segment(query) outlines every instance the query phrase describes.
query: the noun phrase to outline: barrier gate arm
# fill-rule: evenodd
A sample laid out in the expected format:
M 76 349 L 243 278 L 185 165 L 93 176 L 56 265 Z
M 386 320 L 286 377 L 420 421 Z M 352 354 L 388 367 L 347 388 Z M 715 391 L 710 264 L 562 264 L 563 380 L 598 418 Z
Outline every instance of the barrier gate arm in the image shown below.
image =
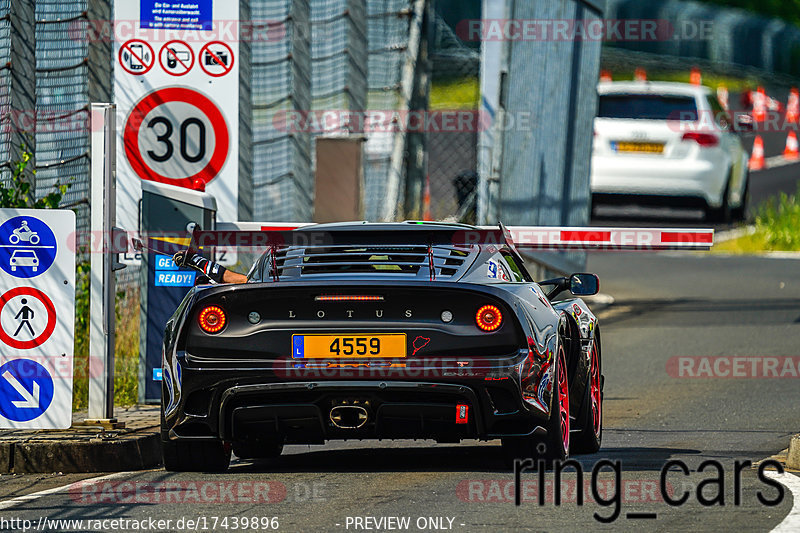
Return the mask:
M 523 226 L 508 226 L 507 230 L 511 237 L 511 244 L 520 249 L 531 250 L 644 251 L 686 250 L 703 251 L 710 250 L 714 242 L 714 229 L 593 227 Z M 303 245 L 324 244 L 325 236 L 332 233 L 323 228 L 316 232 L 296 232 L 292 230 L 308 227 L 312 224 L 272 224 L 262 223 L 259 230 L 226 230 L 206 231 L 196 230 L 192 233 L 190 248 L 201 249 L 208 247 L 237 248 L 261 248 L 270 246 Z M 465 245 L 507 244 L 506 234 L 497 226 L 485 226 L 474 229 L 461 229 L 448 226 L 431 227 L 431 232 L 415 231 L 420 237 L 431 234 L 449 235 L 449 243 Z M 174 253 L 186 247 L 151 238 L 151 245 L 162 253 Z M 368 239 L 372 242 L 382 240 L 379 234 L 375 234 Z M 353 234 L 362 236 L 366 234 L 353 227 Z M 397 242 L 394 237 L 386 239 L 387 243 Z

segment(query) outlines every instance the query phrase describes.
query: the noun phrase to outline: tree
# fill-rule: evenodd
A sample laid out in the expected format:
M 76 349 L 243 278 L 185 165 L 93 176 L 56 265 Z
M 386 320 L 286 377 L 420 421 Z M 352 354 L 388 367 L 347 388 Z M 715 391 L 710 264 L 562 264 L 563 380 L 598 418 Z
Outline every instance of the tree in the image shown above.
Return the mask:
M 762 16 L 769 17 L 775 17 L 783 19 L 796 25 L 800 26 L 800 0 L 704 0 L 708 3 L 712 3 L 728 7 L 742 8 Z

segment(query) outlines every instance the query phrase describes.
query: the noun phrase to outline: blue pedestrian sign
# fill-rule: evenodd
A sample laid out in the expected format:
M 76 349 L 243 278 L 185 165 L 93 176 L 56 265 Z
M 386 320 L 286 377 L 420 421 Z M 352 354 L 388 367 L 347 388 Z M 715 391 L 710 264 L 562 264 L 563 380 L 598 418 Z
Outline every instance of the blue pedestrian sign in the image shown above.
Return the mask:
M 52 402 L 54 394 L 54 384 L 53 379 L 47 369 L 35 361 L 28 359 L 17 359 L 0 366 L 0 415 L 8 420 L 16 422 L 26 422 L 37 418 L 44 414 Z
M 57 254 L 57 241 L 53 231 L 41 220 L 32 216 L 18 216 L 8 220 L 0 226 L 0 268 L 11 276 L 24 279 L 37 277 L 44 273 L 52 266 Z

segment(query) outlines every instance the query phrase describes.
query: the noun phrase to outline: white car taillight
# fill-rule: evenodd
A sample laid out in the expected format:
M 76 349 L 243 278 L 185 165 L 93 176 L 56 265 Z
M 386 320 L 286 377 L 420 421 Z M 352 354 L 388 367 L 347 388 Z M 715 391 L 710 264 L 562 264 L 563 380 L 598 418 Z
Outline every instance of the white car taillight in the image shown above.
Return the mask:
M 688 132 L 684 134 L 682 140 L 687 141 L 687 140 L 696 142 L 702 147 L 714 147 L 719 145 L 719 137 L 713 134 L 709 133 Z

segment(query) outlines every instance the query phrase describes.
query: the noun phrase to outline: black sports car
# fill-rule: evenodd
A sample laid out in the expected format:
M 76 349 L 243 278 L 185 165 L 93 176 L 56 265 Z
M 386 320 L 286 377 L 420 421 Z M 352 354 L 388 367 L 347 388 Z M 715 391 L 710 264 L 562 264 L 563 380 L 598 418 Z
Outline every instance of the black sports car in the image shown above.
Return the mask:
M 194 286 L 167 324 L 164 345 L 161 437 L 167 470 L 226 470 L 232 451 L 241 458 L 260 458 L 279 455 L 284 444 L 317 444 L 332 439 L 377 439 L 426 438 L 455 443 L 462 439 L 500 439 L 511 457 L 562 459 L 573 453 L 598 451 L 602 435 L 602 387 L 600 339 L 597 320 L 582 299 L 557 299 L 567 291 L 577 296 L 597 293 L 597 276 L 584 273 L 537 283 L 530 276 L 506 231 L 487 232 L 470 226 L 437 223 L 351 224 L 312 225 L 295 231 L 282 243 L 270 242 L 248 275 L 248 284 Z

